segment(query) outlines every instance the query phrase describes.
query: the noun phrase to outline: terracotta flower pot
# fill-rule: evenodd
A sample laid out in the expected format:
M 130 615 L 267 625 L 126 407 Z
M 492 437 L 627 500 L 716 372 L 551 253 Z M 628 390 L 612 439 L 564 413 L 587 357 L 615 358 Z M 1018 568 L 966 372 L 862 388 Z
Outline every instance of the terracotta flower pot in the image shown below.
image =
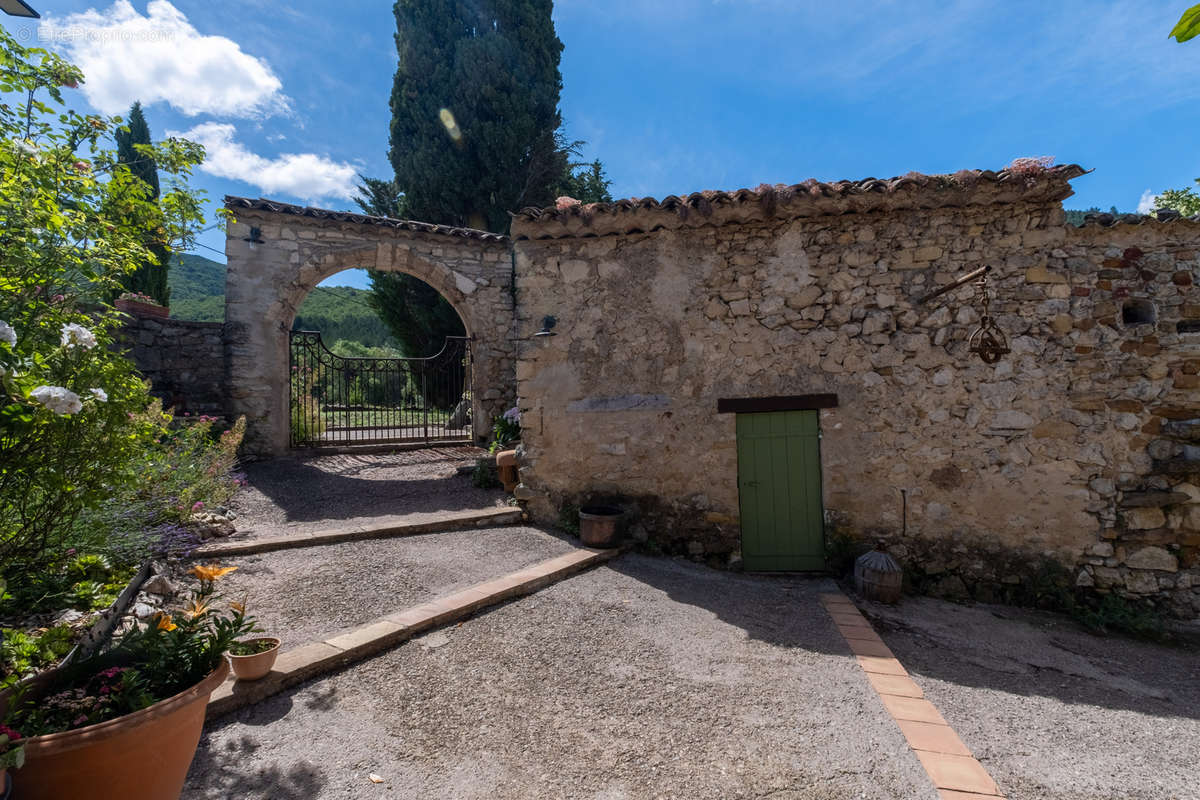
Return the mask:
M 505 492 L 511 493 L 520 482 L 517 463 L 517 449 L 512 449 L 499 452 L 496 456 L 496 461 L 498 469 L 498 476 L 504 487 Z
M 251 655 L 237 655 L 229 654 L 229 658 L 232 665 L 233 673 L 239 681 L 251 681 L 260 679 L 265 676 L 271 671 L 278 655 L 281 641 L 274 637 L 260 637 L 253 639 L 246 640 L 247 643 L 262 641 L 271 641 L 274 645 L 271 649 Z
M 12 771 L 14 800 L 64 800 L 69 797 L 90 800 L 178 800 L 202 731 L 208 697 L 228 676 L 229 666 L 222 658 L 221 664 L 201 682 L 178 694 L 132 714 L 75 730 L 24 739 L 25 764 Z

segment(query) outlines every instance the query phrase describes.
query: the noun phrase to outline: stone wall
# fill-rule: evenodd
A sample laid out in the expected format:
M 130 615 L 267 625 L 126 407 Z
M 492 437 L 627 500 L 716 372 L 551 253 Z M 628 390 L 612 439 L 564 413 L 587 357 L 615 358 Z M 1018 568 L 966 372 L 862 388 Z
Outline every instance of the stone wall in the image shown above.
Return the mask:
M 197 322 L 132 315 L 124 327 L 122 337 L 132 359 L 141 373 L 151 382 L 151 394 L 163 400 L 164 408 L 174 408 L 177 414 L 224 416 L 227 412 L 224 349 L 221 323 Z
M 1183 332 L 1200 323 L 1200 304 L 1192 284 L 1199 268 L 1200 225 L 1190 222 L 1074 228 L 1065 225 L 1060 200 L 1071 192 L 1064 181 L 1024 192 L 1011 184 L 991 195 L 905 195 L 905 202 L 824 199 L 794 208 L 740 204 L 708 217 L 618 207 L 606 220 L 563 223 L 528 218 L 516 220 L 518 381 L 524 448 L 519 494 L 539 520 L 553 520 L 563 504 L 601 498 L 621 500 L 637 510 L 634 534 L 716 564 L 737 563 L 740 540 L 734 416 L 717 414 L 717 399 L 835 392 L 840 405 L 821 412 L 824 503 L 829 531 L 889 539 L 915 580 L 934 593 L 992 599 L 1037 595 L 1046 580 L 1152 599 L 1180 617 L 1200 613 L 1200 402 L 1200 333 Z M 967 353 L 967 338 L 980 319 L 970 286 L 921 307 L 916 299 L 967 270 L 991 264 L 992 310 L 1013 350 L 992 366 Z M 555 337 L 531 337 L 544 314 L 558 318 Z

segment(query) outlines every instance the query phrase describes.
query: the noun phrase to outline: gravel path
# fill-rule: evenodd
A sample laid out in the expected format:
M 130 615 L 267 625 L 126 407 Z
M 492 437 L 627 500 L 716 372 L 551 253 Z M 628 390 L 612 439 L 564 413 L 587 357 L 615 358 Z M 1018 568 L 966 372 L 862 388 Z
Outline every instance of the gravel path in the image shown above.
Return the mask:
M 882 636 L 925 693 L 990 773 L 1010 800 L 1126 800 L 1181 800 L 1200 797 L 1200 653 L 1193 647 L 1168 647 L 1121 638 L 1092 636 L 1063 616 L 996 606 L 965 607 L 930 599 L 908 599 L 896 609 L 873 605 L 869 612 Z
M 244 467 L 248 483 L 235 497 L 230 506 L 238 514 L 236 539 L 249 539 L 292 531 L 308 531 L 397 520 L 402 517 L 414 522 L 439 516 L 442 512 L 487 508 L 505 504 L 503 490 L 481 490 L 472 486 L 469 475 L 458 475 L 457 468 L 471 465 L 485 452 L 474 447 L 454 447 L 383 454 L 322 456 L 313 458 L 287 458 L 250 464 Z
M 183 796 L 186 800 L 246 799 L 423 798 L 773 798 L 777 800 L 865 798 L 936 798 L 935 792 L 815 598 L 833 587 L 827 580 L 723 574 L 684 562 L 630 555 L 450 628 L 431 632 L 388 653 L 208 725 Z
M 221 581 L 221 593 L 229 600 L 246 599 L 249 610 L 268 634 L 282 637 L 285 649 L 320 640 L 345 629 L 570 551 L 577 545 L 532 527 L 511 526 L 438 533 L 392 539 L 371 540 L 224 559 L 222 563 L 239 567 Z

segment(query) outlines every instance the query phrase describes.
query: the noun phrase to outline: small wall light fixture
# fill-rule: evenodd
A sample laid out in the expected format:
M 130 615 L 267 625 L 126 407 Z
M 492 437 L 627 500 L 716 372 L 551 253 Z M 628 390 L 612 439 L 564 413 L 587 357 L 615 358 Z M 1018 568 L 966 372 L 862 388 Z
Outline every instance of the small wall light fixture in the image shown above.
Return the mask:
M 552 329 L 557 325 L 557 319 L 553 316 L 548 315 L 542 318 L 542 329 L 533 335 L 536 337 L 551 337 L 556 335 Z
M 244 238 L 244 241 L 252 243 L 265 243 L 261 236 L 261 229 L 258 227 L 251 227 L 250 229 L 249 236 Z

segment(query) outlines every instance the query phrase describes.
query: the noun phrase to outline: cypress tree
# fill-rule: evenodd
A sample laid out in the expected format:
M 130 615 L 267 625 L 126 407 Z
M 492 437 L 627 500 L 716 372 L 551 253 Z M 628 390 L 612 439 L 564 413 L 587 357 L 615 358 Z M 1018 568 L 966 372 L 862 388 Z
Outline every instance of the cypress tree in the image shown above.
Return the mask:
M 393 184 L 365 177 L 357 200 L 367 213 L 404 216 L 428 222 L 507 233 L 510 212 L 529 205 L 549 205 L 568 171 L 567 154 L 556 135 L 562 121 L 558 108 L 562 83 L 558 67 L 562 46 L 551 21 L 552 0 L 398 0 L 394 7 L 398 61 L 390 103 L 392 114 L 389 157 L 396 177 Z M 430 286 L 406 274 L 371 272 L 372 302 L 408 356 L 429 356 L 440 350 L 444 337 L 465 335 L 461 320 L 447 301 Z
M 161 193 L 156 163 L 153 158 L 138 151 L 135 145 L 151 143 L 150 131 L 139 102 L 135 102 L 131 108 L 126 125 L 115 132 L 119 162 L 125 165 L 133 175 L 145 183 L 149 190 L 147 200 L 156 201 Z M 148 260 L 121 280 L 128 291 L 149 295 L 164 306 L 169 303 L 168 273 L 171 251 L 162 241 L 158 231 L 149 231 L 148 236 L 148 247 L 154 255 L 154 260 Z
M 404 191 L 410 216 L 422 221 L 508 232 L 508 212 L 530 205 L 549 205 L 566 167 L 566 154 L 555 137 L 561 122 L 558 106 L 562 84 L 558 66 L 562 48 L 551 19 L 553 0 L 397 0 L 396 7 L 398 64 L 391 97 L 390 157 L 398 186 Z

